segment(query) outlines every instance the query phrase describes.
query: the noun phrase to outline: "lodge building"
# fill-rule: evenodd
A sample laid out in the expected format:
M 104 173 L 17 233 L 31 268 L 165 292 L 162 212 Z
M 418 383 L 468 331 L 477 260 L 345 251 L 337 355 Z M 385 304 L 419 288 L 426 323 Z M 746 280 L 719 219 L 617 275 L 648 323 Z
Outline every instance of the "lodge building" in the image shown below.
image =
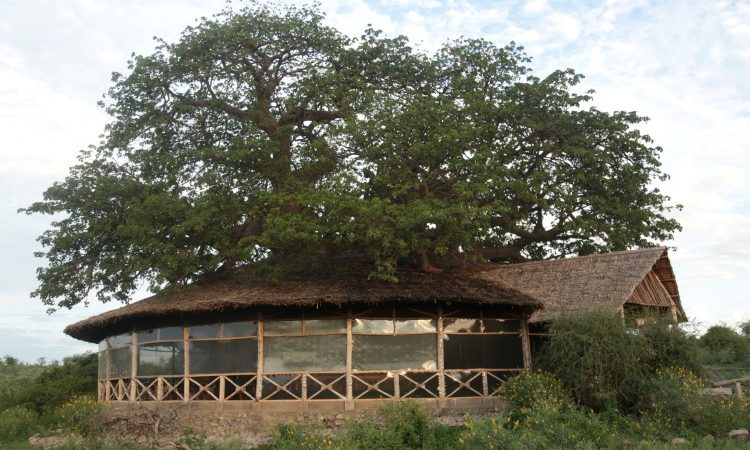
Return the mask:
M 335 274 L 323 277 L 292 277 L 276 284 L 241 274 L 162 293 L 68 326 L 64 332 L 75 338 L 99 344 L 99 400 L 114 403 L 153 402 L 181 402 L 195 405 L 217 402 L 249 405 L 252 409 L 277 411 L 310 409 L 352 411 L 395 399 L 413 399 L 441 408 L 495 407 L 501 400 L 496 394 L 507 378 L 531 368 L 533 349 L 544 336 L 545 325 L 562 315 L 591 310 L 607 311 L 633 321 L 645 310 L 659 310 L 678 322 L 686 320 L 666 248 L 653 248 L 511 265 L 488 265 L 441 274 L 401 271 L 397 283 L 368 280 L 366 276 Z

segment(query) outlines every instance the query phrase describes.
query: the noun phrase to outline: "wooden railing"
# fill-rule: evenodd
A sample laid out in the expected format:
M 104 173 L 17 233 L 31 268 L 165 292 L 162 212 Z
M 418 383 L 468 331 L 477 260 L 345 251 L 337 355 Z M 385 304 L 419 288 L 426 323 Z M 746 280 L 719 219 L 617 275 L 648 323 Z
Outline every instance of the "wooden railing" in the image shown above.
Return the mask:
M 266 373 L 261 376 L 262 387 L 257 387 L 258 377 L 255 373 L 218 375 L 157 376 L 103 380 L 98 381 L 99 399 L 103 401 L 202 401 L 323 400 L 486 397 L 495 396 L 507 379 L 519 373 L 525 369 L 471 369 L 467 370 L 423 371 L 371 371 L 351 373 L 351 391 L 348 392 L 347 373 Z

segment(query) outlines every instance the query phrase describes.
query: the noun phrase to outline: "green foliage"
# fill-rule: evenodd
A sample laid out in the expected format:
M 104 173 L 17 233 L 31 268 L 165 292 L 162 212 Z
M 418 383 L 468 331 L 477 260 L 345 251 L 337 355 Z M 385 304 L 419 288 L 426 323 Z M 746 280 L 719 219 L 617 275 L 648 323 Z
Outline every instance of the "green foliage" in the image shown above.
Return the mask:
M 699 371 L 697 343 L 685 331 L 660 320 L 648 320 L 646 326 L 640 329 L 627 328 L 620 317 L 605 313 L 588 313 L 559 319 L 550 326 L 551 338 L 538 357 L 538 361 L 542 368 L 559 377 L 572 392 L 577 401 L 598 411 L 616 409 L 627 412 L 635 412 L 641 394 L 659 369 L 677 366 Z
M 63 424 L 67 429 L 74 430 L 83 437 L 98 435 L 104 431 L 102 421 L 101 410 L 101 406 L 94 397 L 87 395 L 76 395 L 58 408 L 57 414 Z
M 34 379 L 8 379 L 0 385 L 0 410 L 15 405 L 19 405 L 32 410 L 40 416 L 51 413 L 77 395 L 94 395 L 96 391 L 96 384 L 98 368 L 97 354 L 84 354 L 69 357 L 64 359 L 62 364 L 51 365 L 46 367 Z
M 700 390 L 705 387 L 704 382 L 692 373 L 681 368 L 672 368 L 665 370 L 659 370 L 650 383 L 642 399 L 642 421 L 645 427 L 650 428 L 654 434 L 680 433 L 684 435 L 691 434 L 700 437 L 710 434 L 722 436 L 732 429 L 746 427 L 750 424 L 750 411 L 735 397 L 726 398 L 721 396 L 709 395 Z
M 0 410 L 0 442 L 6 442 L 20 438 L 26 438 L 39 428 L 38 421 L 38 417 L 36 413 L 22 406 L 14 406 Z
M 745 321 L 738 324 L 738 328 L 740 329 L 742 333 L 745 337 L 750 338 L 750 320 L 746 321 Z
M 739 333 L 730 327 L 722 325 L 711 326 L 700 339 L 700 344 L 705 349 L 704 359 L 706 364 L 715 365 L 726 365 L 750 368 L 750 336 Z M 740 324 L 741 327 L 746 324 Z
M 507 381 L 502 387 L 498 394 L 509 403 L 507 412 L 512 419 L 525 418 L 530 411 L 537 411 L 544 410 L 552 412 L 556 412 L 573 406 L 570 394 L 560 380 L 547 372 L 536 371 L 534 372 L 523 372 Z
M 478 38 L 450 41 L 432 55 L 414 49 L 404 36 L 389 38 L 370 28 L 353 40 L 325 24 L 319 7 L 278 6 L 253 1 L 246 6 L 227 10 L 187 28 L 176 43 L 160 42 L 152 54 L 133 56 L 126 74 L 115 74 L 104 107 L 112 118 L 99 145 L 84 151 L 66 179 L 53 185 L 25 212 L 61 215 L 40 238 L 48 265 L 37 272 L 40 283 L 34 294 L 50 307 L 72 307 L 94 292 L 101 301 L 126 301 L 144 281 L 153 290 L 176 286 L 250 266 L 265 273 L 277 274 L 314 267 L 310 260 L 329 261 L 332 255 L 364 255 L 375 277 L 396 280 L 399 264 L 418 263 L 423 269 L 485 258 L 508 261 L 647 246 L 668 239 L 681 227 L 670 216 L 670 200 L 652 185 L 668 177 L 660 170 L 659 148 L 637 129 L 646 119 L 632 112 L 602 112 L 591 106 L 591 92 L 578 92 L 582 76 L 571 70 L 559 70 L 542 77 L 532 76 L 524 49 L 512 42 L 502 47 Z

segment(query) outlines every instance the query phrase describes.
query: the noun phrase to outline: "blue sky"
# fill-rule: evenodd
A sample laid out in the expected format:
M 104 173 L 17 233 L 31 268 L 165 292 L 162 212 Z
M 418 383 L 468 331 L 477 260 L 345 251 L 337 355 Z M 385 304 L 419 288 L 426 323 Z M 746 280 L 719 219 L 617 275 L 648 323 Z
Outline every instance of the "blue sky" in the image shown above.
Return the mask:
M 678 247 L 672 258 L 687 314 L 702 325 L 750 319 L 750 300 L 746 292 L 750 275 L 750 55 L 750 1 L 625 1 L 557 2 L 551 1 L 335 0 L 321 2 L 329 23 L 354 37 L 370 24 L 392 35 L 403 33 L 427 52 L 458 36 L 483 37 L 501 45 L 513 40 L 527 48 L 538 76 L 555 69 L 571 67 L 587 76 L 582 87 L 596 90 L 594 105 L 605 110 L 635 110 L 653 120 L 642 128 L 664 149 L 661 162 L 672 178 L 660 187 L 686 208 L 675 215 L 685 228 L 670 245 Z M 49 218 L 16 214 L 15 210 L 39 199 L 46 186 L 63 178 L 80 149 L 97 142 L 107 118 L 95 105 L 109 86 L 111 71 L 122 71 L 131 52 L 148 53 L 153 47 L 152 35 L 172 40 L 196 18 L 220 11 L 225 1 L 171 1 L 84 0 L 48 1 L 0 0 L 0 243 L 0 354 L 12 354 L 30 362 L 40 357 L 57 358 L 95 348 L 62 335 L 64 325 L 119 305 L 94 304 L 48 315 L 41 304 L 27 295 L 35 286 L 35 268 L 43 262 L 34 258 L 35 239 L 49 224 Z

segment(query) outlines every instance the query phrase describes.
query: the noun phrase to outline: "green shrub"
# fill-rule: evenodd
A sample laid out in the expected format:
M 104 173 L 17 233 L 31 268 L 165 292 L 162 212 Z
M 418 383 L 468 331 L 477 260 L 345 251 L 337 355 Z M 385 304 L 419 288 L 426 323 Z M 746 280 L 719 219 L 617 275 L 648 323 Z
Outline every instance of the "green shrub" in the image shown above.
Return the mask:
M 561 318 L 555 321 L 550 328 L 552 335 L 547 344 L 540 353 L 538 360 L 541 368 L 555 375 L 562 380 L 579 402 L 600 411 L 610 409 L 627 409 L 637 401 L 644 380 L 649 377 L 649 369 L 640 361 L 644 350 L 641 340 L 627 330 L 620 318 L 611 314 L 594 313 Z
M 508 403 L 508 408 L 506 412 L 513 421 L 525 418 L 531 411 L 544 410 L 555 412 L 573 406 L 570 394 L 559 379 L 548 373 L 540 371 L 524 372 L 508 380 L 501 388 L 499 393 Z
M 316 432 L 307 426 L 299 425 L 281 425 L 277 430 L 272 448 L 275 450 L 337 450 L 347 448 L 333 439 Z
M 379 416 L 382 420 L 385 428 L 395 435 L 402 442 L 406 448 L 424 448 L 430 441 L 430 435 L 434 420 L 432 415 L 423 407 L 411 401 L 401 401 L 384 405 L 379 411 Z
M 646 326 L 639 328 L 627 328 L 620 317 L 609 313 L 592 313 L 560 318 L 550 326 L 551 337 L 538 356 L 540 367 L 558 377 L 570 390 L 578 402 L 597 411 L 615 409 L 626 412 L 635 412 L 642 394 L 658 370 L 677 366 L 700 372 L 699 353 L 696 340 L 685 331 L 658 318 L 649 319 Z
M 76 395 L 58 408 L 57 414 L 64 426 L 79 433 L 81 436 L 95 436 L 101 434 L 104 430 L 102 425 L 101 406 L 93 396 L 84 395 Z
M 746 338 L 750 338 L 750 320 L 746 321 L 745 321 L 738 324 L 738 327 L 742 333 Z
M 704 360 L 706 364 L 750 367 L 750 338 L 737 332 L 728 326 L 719 325 L 710 327 L 700 339 L 701 346 L 705 349 Z
M 0 412 L 0 441 L 6 442 L 21 438 L 27 438 L 36 431 L 38 416 L 32 411 L 21 406 L 13 406 Z
M 645 324 L 633 331 L 637 333 L 636 337 L 642 338 L 644 351 L 642 358 L 643 363 L 648 367 L 652 375 L 658 370 L 662 370 L 672 367 L 679 367 L 687 370 L 700 377 L 705 376 L 701 356 L 701 351 L 699 342 L 694 333 L 693 326 L 688 325 L 688 330 L 679 326 L 674 326 L 669 319 L 662 317 L 645 320 Z
M 0 410 L 15 405 L 23 406 L 35 412 L 40 416 L 54 412 L 62 405 L 76 395 L 95 395 L 98 369 L 97 355 L 88 353 L 65 358 L 62 364 L 51 365 L 46 367 L 36 376 L 31 379 L 10 379 L 0 387 Z
M 704 382 L 689 371 L 679 368 L 658 371 L 655 378 L 651 382 L 642 401 L 642 424 L 655 434 L 667 432 L 678 433 L 692 433 L 699 437 L 708 434 L 720 436 L 732 429 L 750 425 L 750 413 L 736 397 L 725 397 L 706 394 L 702 390 L 705 386 Z

